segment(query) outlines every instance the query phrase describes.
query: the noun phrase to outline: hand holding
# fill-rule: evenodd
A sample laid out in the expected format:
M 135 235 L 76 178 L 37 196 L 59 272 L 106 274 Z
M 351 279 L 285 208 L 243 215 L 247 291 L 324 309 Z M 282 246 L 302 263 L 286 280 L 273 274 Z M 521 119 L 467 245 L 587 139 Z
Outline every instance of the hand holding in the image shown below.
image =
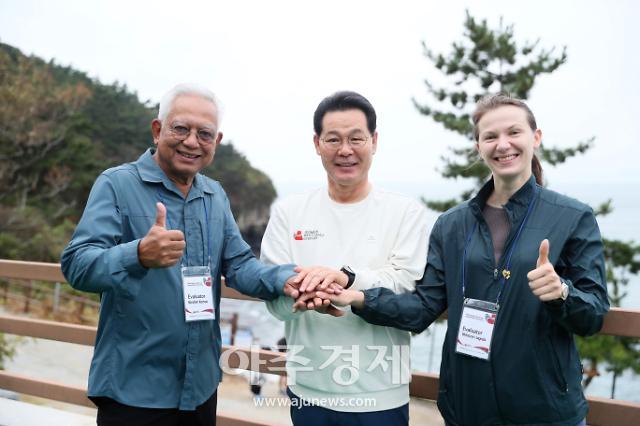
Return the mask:
M 297 267 L 293 270 L 299 273 L 295 280 L 300 283 L 300 292 L 313 292 L 318 288 L 325 291 L 331 283 L 337 283 L 344 288 L 348 282 L 348 276 L 341 271 L 321 266 L 313 266 L 311 267 Z
M 327 314 L 336 317 L 344 316 L 344 312 L 331 304 L 326 295 L 331 295 L 338 294 L 343 291 L 342 287 L 336 283 L 332 283 L 324 290 L 325 298 L 318 297 L 319 291 L 302 293 L 293 306 L 292 310 L 294 312 L 298 311 L 315 310 L 320 313 Z
M 184 235 L 180 230 L 166 230 L 166 208 L 160 201 L 156 205 L 156 220 L 149 230 L 147 234 L 140 242 L 138 246 L 138 257 L 140 262 L 144 267 L 151 268 L 159 268 L 172 266 L 176 264 L 181 258 L 186 245 Z
M 327 299 L 323 299 L 317 296 L 318 291 L 314 291 L 310 292 L 308 291 L 300 294 L 294 303 L 292 307 L 293 312 L 317 309 L 324 306 L 328 306 L 331 302 Z M 342 287 L 338 283 L 333 283 L 323 291 L 328 294 L 334 294 L 343 291 Z
M 329 300 L 333 304 L 337 306 L 346 306 L 350 305 L 357 308 L 362 308 L 364 305 L 364 294 L 362 291 L 354 290 L 344 290 L 339 293 L 332 294 L 319 291 L 316 293 L 317 297 L 318 297 L 324 300 Z
M 285 295 L 290 297 L 297 300 L 300 295 L 300 293 L 298 289 L 300 285 L 299 283 L 295 281 L 296 275 L 294 275 L 287 280 L 283 288 L 283 291 Z
M 549 241 L 546 239 L 541 242 L 539 249 L 539 256 L 536 264 L 536 268 L 528 273 L 527 277 L 529 281 L 529 285 L 534 295 L 544 302 L 561 298 L 562 296 L 562 283 L 553 266 L 549 260 Z

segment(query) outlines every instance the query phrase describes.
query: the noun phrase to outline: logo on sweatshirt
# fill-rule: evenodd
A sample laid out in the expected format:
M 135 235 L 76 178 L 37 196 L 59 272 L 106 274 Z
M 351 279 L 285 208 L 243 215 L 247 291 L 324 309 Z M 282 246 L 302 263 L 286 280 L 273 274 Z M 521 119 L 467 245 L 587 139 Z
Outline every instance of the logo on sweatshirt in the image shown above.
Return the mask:
M 297 241 L 308 240 L 316 240 L 325 236 L 324 234 L 317 230 L 297 230 L 293 235 L 293 239 Z

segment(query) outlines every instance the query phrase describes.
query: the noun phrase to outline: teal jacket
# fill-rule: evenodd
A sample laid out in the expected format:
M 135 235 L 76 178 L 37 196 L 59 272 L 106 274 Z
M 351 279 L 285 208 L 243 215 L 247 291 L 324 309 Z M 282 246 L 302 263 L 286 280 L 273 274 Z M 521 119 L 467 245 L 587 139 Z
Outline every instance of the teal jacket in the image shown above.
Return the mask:
M 91 191 L 84 213 L 61 259 L 62 270 L 69 283 L 76 289 L 101 294 L 101 308 L 94 354 L 89 375 L 88 396 L 93 397 L 108 397 L 124 404 L 139 407 L 193 410 L 213 394 L 221 378 L 218 362 L 221 351 L 221 336 L 218 322 L 221 288 L 221 275 L 225 275 L 227 285 L 245 294 L 264 299 L 273 299 L 280 295 L 285 281 L 294 274 L 292 266 L 266 266 L 258 261 L 242 238 L 232 215 L 226 194 L 217 182 L 198 173 L 186 199 L 152 158 L 153 150 L 148 150 L 136 161 L 107 170 L 98 177 Z M 147 269 L 138 262 L 137 246 L 154 223 L 157 201 L 163 202 L 167 209 L 167 228 L 178 229 L 184 233 L 187 245 L 182 262 L 187 266 L 206 265 L 209 257 L 214 289 L 216 320 L 185 323 L 180 263 L 168 268 Z
M 493 189 L 493 181 L 489 181 L 474 198 L 442 214 L 432 229 L 425 275 L 415 292 L 398 295 L 384 289 L 365 290 L 365 308 L 352 310 L 368 322 L 421 333 L 448 308 L 448 328 L 443 348 L 438 406 L 446 422 L 451 425 L 558 425 L 575 426 L 585 417 L 588 409 L 581 385 L 582 369 L 573 334 L 585 336 L 598 332 L 609 307 L 606 284 L 602 240 L 593 212 L 587 205 L 537 185 L 532 177 L 504 206 L 512 228 L 505 244 L 505 254 L 510 250 L 519 227 L 533 198 L 537 198 L 514 250 L 508 280 L 500 280 L 506 256 L 501 257 L 500 265 L 495 265 L 490 231 L 482 215 L 482 210 Z M 466 282 L 465 297 L 495 302 L 501 287 L 500 307 L 495 326 L 489 362 L 456 353 L 455 349 L 463 302 L 461 264 L 465 245 L 475 224 L 476 229 L 468 242 L 465 269 Z M 546 238 L 550 241 L 549 258 L 558 274 L 570 287 L 567 301 L 541 302 L 528 287 L 527 273 L 535 268 L 541 241 Z

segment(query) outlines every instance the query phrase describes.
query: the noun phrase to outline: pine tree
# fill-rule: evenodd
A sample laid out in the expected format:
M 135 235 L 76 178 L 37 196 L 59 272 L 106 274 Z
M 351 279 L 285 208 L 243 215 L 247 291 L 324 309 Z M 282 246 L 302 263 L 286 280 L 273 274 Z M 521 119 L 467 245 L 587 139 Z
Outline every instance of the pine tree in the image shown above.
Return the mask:
M 413 99 L 414 104 L 420 113 L 467 139 L 466 143 L 450 148 L 451 157 L 443 156 L 444 167 L 439 171 L 443 177 L 450 179 L 466 178 L 472 180 L 474 187 L 462 193 L 459 199 L 439 200 L 423 200 L 431 210 L 444 211 L 469 198 L 488 178 L 490 171 L 478 158 L 473 142 L 471 113 L 476 103 L 486 94 L 502 92 L 526 101 L 539 76 L 552 73 L 567 61 L 566 46 L 558 53 L 553 47 L 549 49 L 541 48 L 539 40 L 520 44 L 515 40 L 513 25 L 504 25 L 501 18 L 498 28 L 490 28 L 486 20 L 478 21 L 467 12 L 464 27 L 463 40 L 453 43 L 451 52 L 446 55 L 433 53 L 423 41 L 424 55 L 441 75 L 443 83 L 436 85 L 433 81 L 425 80 L 429 101 L 423 102 Z M 599 335 L 586 339 L 579 339 L 578 346 L 583 360 L 587 362 L 585 388 L 598 373 L 599 363 L 605 361 L 607 370 L 614 373 L 612 396 L 615 392 L 615 379 L 627 368 L 640 374 L 640 339 L 633 339 Z M 637 275 L 640 269 L 640 246 L 633 243 L 604 239 L 608 279 L 613 306 L 619 306 L 625 294 L 622 289 L 629 281 L 629 275 Z M 551 147 L 542 147 L 539 153 L 540 160 L 553 166 L 563 163 L 570 158 L 587 151 L 593 144 L 595 138 L 587 138 L 573 147 L 562 149 Z M 596 214 L 604 215 L 611 212 L 611 200 L 596 209 Z

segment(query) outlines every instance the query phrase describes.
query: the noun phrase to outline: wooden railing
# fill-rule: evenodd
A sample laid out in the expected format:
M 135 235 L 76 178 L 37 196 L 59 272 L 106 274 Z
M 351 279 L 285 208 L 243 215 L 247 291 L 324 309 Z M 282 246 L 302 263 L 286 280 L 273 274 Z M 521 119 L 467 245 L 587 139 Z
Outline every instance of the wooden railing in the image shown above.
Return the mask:
M 0 332 L 92 346 L 95 340 L 96 327 L 94 327 L 5 315 L 0 315 Z M 0 370 L 0 387 L 17 392 L 94 408 L 93 404 L 86 396 L 86 389 L 49 381 L 36 379 Z M 640 426 L 640 403 L 594 397 L 590 397 L 587 424 L 597 426 Z M 8 278 L 60 282 L 64 282 L 59 265 L 43 263 L 0 260 L 0 278 Z M 226 366 L 230 368 L 244 367 L 240 360 L 257 356 L 260 361 L 258 368 L 261 372 L 283 375 L 285 363 L 280 352 L 257 350 L 252 351 L 231 346 L 224 346 L 222 351 L 233 351 L 225 354 Z M 613 308 L 605 318 L 601 334 L 631 337 L 640 337 L 640 309 L 627 309 Z M 436 400 L 438 393 L 438 375 L 413 372 L 410 388 L 410 394 L 415 397 Z M 218 412 L 218 424 L 224 426 L 243 426 L 273 425 L 268 422 L 257 422 Z M 243 295 L 223 285 L 222 296 L 235 299 L 255 300 Z

